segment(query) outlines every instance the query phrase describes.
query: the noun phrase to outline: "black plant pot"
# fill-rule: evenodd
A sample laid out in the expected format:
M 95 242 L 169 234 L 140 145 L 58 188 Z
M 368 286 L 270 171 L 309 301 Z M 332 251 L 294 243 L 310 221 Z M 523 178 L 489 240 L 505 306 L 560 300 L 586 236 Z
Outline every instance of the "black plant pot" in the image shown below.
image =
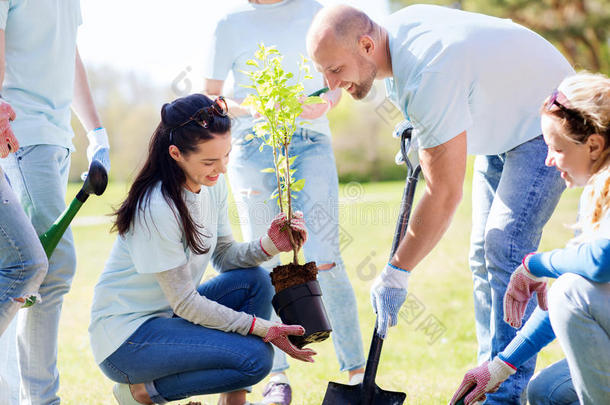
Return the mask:
M 272 300 L 272 304 L 276 312 L 284 324 L 293 325 L 302 325 L 305 329 L 305 334 L 302 336 L 289 336 L 289 339 L 296 347 L 301 348 L 310 343 L 319 342 L 328 338 L 332 330 L 322 299 L 322 293 L 317 279 L 316 280 L 286 288 L 275 295 Z

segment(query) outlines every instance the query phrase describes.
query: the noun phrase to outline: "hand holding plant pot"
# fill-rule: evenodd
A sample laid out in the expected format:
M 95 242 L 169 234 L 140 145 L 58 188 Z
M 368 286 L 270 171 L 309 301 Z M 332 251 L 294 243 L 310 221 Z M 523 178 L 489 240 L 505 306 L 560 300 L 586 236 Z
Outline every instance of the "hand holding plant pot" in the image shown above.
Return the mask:
M 261 115 L 254 127 L 255 135 L 263 140 L 260 151 L 265 147 L 270 147 L 273 152 L 273 167 L 262 170 L 275 176 L 277 187 L 269 198 L 277 200 L 280 213 L 273 221 L 267 236 L 261 239 L 261 245 L 269 255 L 273 253 L 265 249 L 270 248 L 269 240 L 273 241 L 273 247 L 280 251 L 293 251 L 292 263 L 274 268 L 271 277 L 276 293 L 272 301 L 275 310 L 285 324 L 303 326 L 305 330 L 304 336 L 291 335 L 287 336 L 293 344 L 300 348 L 309 343 L 325 340 L 330 335 L 331 329 L 321 297 L 321 292 L 317 279 L 317 268 L 314 261 L 301 266 L 298 260 L 298 252 L 307 239 L 302 213 L 292 211 L 294 194 L 302 190 L 305 184 L 305 179 L 295 179 L 296 170 L 293 166 L 298 156 L 291 156 L 289 147 L 293 135 L 297 128 L 297 118 L 302 115 L 306 106 L 326 102 L 320 97 L 305 97 L 301 76 L 305 79 L 309 78 L 305 57 L 300 62 L 296 81 L 292 72 L 286 72 L 282 66 L 282 58 L 277 49 L 260 44 L 254 58 L 246 63 L 257 70 L 242 72 L 250 77 L 253 85 L 247 87 L 255 91 L 244 100 L 243 105 L 256 110 Z
M 298 325 L 287 325 L 269 321 L 254 317 L 251 334 L 253 334 L 263 338 L 263 341 L 271 343 L 287 354 L 296 359 L 306 362 L 314 363 L 313 356 L 318 354 L 311 349 L 300 349 L 295 346 L 289 341 L 288 336 L 301 336 L 305 333 L 305 329 Z

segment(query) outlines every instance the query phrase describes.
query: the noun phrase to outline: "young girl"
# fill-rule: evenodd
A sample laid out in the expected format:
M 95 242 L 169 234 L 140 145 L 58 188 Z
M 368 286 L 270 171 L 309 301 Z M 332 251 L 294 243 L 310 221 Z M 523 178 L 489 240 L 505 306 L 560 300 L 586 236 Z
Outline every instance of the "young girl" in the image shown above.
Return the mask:
M 465 398 L 465 405 L 484 400 L 486 393 L 493 392 L 512 374 L 517 367 L 557 337 L 566 357 L 545 369 L 528 384 L 528 400 L 530 405 L 549 404 L 610 404 L 610 101 L 610 79 L 600 74 L 580 73 L 565 79 L 558 88 L 544 103 L 541 118 L 544 138 L 548 146 L 547 165 L 557 167 L 568 187 L 585 186 L 582 194 L 577 227 L 580 234 L 567 244 L 566 248 L 543 253 L 527 255 L 512 276 L 504 300 L 504 320 L 519 329 L 527 304 L 535 291 L 540 304 L 523 328 L 506 348 L 489 362 L 467 372 L 451 403 L 453 404 L 474 386 L 474 390 Z M 559 278 L 551 287 L 547 301 L 545 277 Z
M 119 234 L 96 288 L 92 308 L 92 319 L 89 329 L 94 358 L 106 376 L 117 382 L 113 391 L 119 404 L 162 403 L 201 394 L 222 393 L 219 404 L 244 405 L 247 387 L 262 380 L 271 369 L 273 353 L 270 342 L 293 357 L 311 363 L 315 352 L 310 349 L 299 350 L 288 341 L 287 336 L 304 334 L 304 328 L 269 322 L 272 289 L 268 272 L 257 266 L 279 252 L 291 250 L 286 217 L 280 214 L 272 222 L 265 237 L 248 243 L 238 243 L 233 240 L 227 212 L 227 189 L 223 176 L 231 147 L 230 124 L 224 99 L 220 97 L 213 102 L 206 95 L 194 94 L 164 105 L 161 112 L 162 119 L 151 140 L 147 161 L 135 180 L 126 199 L 117 211 L 114 227 Z M 300 213 L 290 220 L 290 228 L 306 239 L 303 217 Z M 209 281 L 198 285 L 210 260 L 220 274 Z

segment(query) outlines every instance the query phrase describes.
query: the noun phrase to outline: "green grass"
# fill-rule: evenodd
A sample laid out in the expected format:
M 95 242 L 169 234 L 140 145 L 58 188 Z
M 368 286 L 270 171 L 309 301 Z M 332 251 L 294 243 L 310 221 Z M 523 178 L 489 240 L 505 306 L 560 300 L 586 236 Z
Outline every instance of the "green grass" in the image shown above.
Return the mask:
M 475 336 L 471 278 L 467 260 L 471 221 L 470 189 L 468 184 L 464 191 L 464 198 L 446 235 L 437 247 L 419 266 L 410 280 L 410 296 L 416 298 L 423 309 L 416 319 L 401 319 L 398 326 L 392 329 L 385 343 L 377 380 L 378 384 L 385 389 L 406 391 L 408 404 L 446 404 L 467 370 L 475 365 L 476 340 Z M 61 380 L 60 395 L 64 404 L 114 404 L 111 392 L 112 383 L 101 373 L 93 360 L 89 345 L 87 331 L 93 289 L 116 236 L 109 233 L 109 218 L 104 218 L 123 198 L 127 190 L 125 184 L 112 184 L 102 197 L 91 197 L 79 213 L 73 227 L 78 255 L 78 267 L 71 291 L 66 297 L 60 325 L 59 365 Z M 388 256 L 403 186 L 402 182 L 341 186 L 340 197 L 341 225 L 354 240 L 343 249 L 343 258 L 350 274 L 357 297 L 362 332 L 366 351 L 370 341 L 374 320 L 368 293 L 372 280 L 371 271 L 381 271 Z M 331 342 L 327 341 L 314 346 L 319 353 L 313 365 L 292 361 L 289 374 L 294 390 L 294 404 L 320 404 L 328 381 L 346 382 L 346 375 L 340 375 Z M 544 234 L 541 249 L 549 249 L 563 245 L 570 237 L 570 231 L 563 225 L 574 222 L 579 190 L 569 190 L 564 195 Z M 546 366 L 562 357 L 560 348 L 555 341 L 539 355 L 538 368 Z M 426 320 L 441 323 L 443 334 L 429 336 L 421 323 Z M 217 396 L 198 397 L 202 403 L 215 404 Z M 260 399 L 262 384 L 255 388 L 250 400 Z M 74 196 L 78 187 L 71 184 L 68 195 Z M 233 223 L 236 238 L 241 234 Z M 230 217 L 236 222 L 234 210 Z

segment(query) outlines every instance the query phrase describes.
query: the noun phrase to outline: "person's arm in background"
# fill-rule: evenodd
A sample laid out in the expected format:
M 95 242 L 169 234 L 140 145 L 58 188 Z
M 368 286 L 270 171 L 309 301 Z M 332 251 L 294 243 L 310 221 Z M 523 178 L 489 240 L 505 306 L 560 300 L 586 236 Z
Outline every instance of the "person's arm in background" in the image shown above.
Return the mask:
M 77 47 L 75 62 L 75 73 L 74 94 L 72 107 L 87 132 L 87 137 L 89 141 L 89 145 L 87 149 L 87 157 L 90 163 L 94 160 L 100 161 L 109 173 L 110 169 L 109 146 L 108 136 L 105 129 L 102 125 L 101 121 L 94 103 L 87 77 L 86 71 Z
M 9 153 L 14 152 L 19 148 L 19 144 L 10 126 L 10 122 L 16 118 L 16 115 L 9 103 L 2 99 L 0 99 L 0 158 L 4 158 L 8 156 Z M 0 88 L 1 88 L 4 80 L 5 68 L 5 31 L 0 29 Z
M 224 80 L 221 80 L 205 78 L 204 80 L 203 93 L 207 95 L 212 97 L 221 95 L 224 84 Z M 251 114 L 250 108 L 241 106 L 241 102 L 244 100 L 238 100 L 225 97 L 229 110 L 229 114 L 234 117 L 239 117 L 248 115 L 252 115 Z

